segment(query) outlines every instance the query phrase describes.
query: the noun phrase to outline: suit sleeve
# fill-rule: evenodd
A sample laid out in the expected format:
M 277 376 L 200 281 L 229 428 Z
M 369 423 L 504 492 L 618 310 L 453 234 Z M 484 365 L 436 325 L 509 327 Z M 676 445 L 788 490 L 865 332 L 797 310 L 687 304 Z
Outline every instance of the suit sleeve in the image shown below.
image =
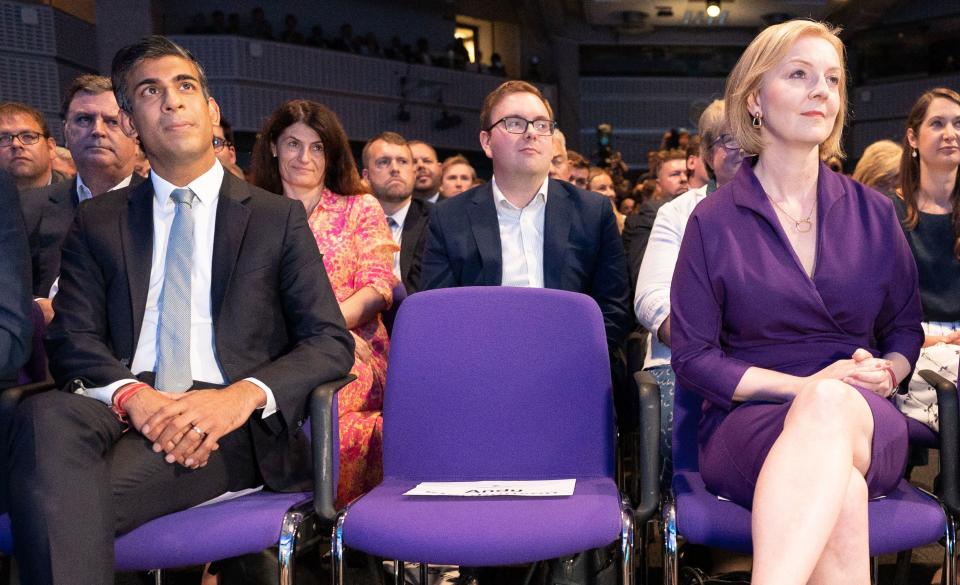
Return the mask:
M 422 261 L 421 283 L 420 290 L 427 290 L 453 287 L 457 285 L 450 259 L 443 224 L 442 214 L 438 205 L 430 215 Z
M 354 343 L 345 323 L 314 238 L 308 226 L 302 205 L 288 205 L 285 234 L 280 262 L 280 295 L 281 307 L 290 340 L 289 350 L 275 359 L 252 370 L 248 375 L 261 381 L 273 390 L 279 411 L 287 422 L 301 419 L 306 405 L 306 397 L 311 390 L 322 383 L 346 376 L 352 368 L 354 359 Z
M 0 256 L 0 304 L 0 361 L 0 387 L 15 384 L 19 368 L 25 363 L 29 356 L 33 329 L 31 314 L 32 308 L 30 259 L 28 249 L 26 230 L 17 190 L 6 175 L 0 175 L 0 209 L 6 210 L 0 216 L 0 248 L 3 252 Z
M 591 295 L 597 302 L 604 317 L 606 334 L 611 350 L 618 348 L 622 345 L 632 324 L 629 306 L 629 285 L 626 260 L 615 215 L 608 202 L 604 199 L 601 209 L 601 224 L 598 236 L 598 263 L 592 279 Z

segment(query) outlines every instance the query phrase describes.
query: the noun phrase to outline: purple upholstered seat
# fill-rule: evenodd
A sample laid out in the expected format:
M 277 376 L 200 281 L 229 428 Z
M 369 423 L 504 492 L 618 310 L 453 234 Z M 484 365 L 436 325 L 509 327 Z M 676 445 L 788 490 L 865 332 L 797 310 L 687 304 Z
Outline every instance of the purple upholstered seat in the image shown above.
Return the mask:
M 907 427 L 910 444 L 926 448 L 939 448 L 940 444 L 938 433 L 934 431 L 929 427 L 918 421 L 912 418 L 907 417 Z
M 752 551 L 750 511 L 736 504 L 721 499 L 707 491 L 699 471 L 697 443 L 697 431 L 701 412 L 702 398 L 678 384 L 674 395 L 674 437 L 673 444 L 674 472 L 672 480 L 673 505 L 664 505 L 664 535 L 667 571 L 673 571 L 675 567 L 676 535 L 682 535 L 687 542 L 747 553 Z M 870 554 L 874 556 L 910 549 L 937 541 L 947 533 L 947 519 L 939 501 L 910 485 L 907 481 L 901 481 L 895 490 L 886 497 L 869 502 Z
M 557 290 L 481 287 L 424 291 L 408 297 L 398 314 L 393 335 L 384 408 L 384 482 L 349 506 L 340 517 L 340 532 L 345 545 L 391 559 L 474 566 L 520 563 L 565 555 L 609 544 L 632 533 L 632 510 L 623 507 L 613 476 L 613 410 L 610 371 L 602 317 L 597 304 L 589 296 Z M 430 498 L 401 495 L 422 481 L 526 480 L 576 478 L 576 493 L 570 498 Z M 334 558 L 342 553 L 334 541 Z
M 261 551 L 277 544 L 280 539 L 283 516 L 289 509 L 312 500 L 313 493 L 288 493 L 258 492 L 232 500 L 186 510 L 157 518 L 116 539 L 115 544 L 115 566 L 118 571 L 141 571 L 189 566 Z M 0 553 L 12 555 L 12 537 L 9 516 L 5 514 L 0 517 Z

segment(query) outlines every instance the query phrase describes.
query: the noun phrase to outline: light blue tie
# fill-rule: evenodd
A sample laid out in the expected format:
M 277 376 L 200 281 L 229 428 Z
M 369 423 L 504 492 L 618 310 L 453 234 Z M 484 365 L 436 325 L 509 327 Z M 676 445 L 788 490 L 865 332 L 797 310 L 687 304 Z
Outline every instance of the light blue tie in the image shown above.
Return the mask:
M 192 256 L 194 245 L 194 220 L 192 206 L 196 196 L 190 189 L 174 189 L 170 196 L 175 204 L 175 214 L 167 244 L 163 282 L 159 302 L 159 322 L 158 329 L 156 383 L 157 389 L 170 392 L 184 392 L 192 386 L 192 377 L 190 353 L 191 317 L 191 286 Z

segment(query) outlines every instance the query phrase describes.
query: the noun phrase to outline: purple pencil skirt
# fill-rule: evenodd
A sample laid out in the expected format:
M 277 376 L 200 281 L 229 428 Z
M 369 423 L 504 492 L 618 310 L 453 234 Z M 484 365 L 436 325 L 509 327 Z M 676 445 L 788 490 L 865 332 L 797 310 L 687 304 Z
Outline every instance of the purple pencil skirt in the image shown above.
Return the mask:
M 699 458 L 701 475 L 708 490 L 745 507 L 751 508 L 758 476 L 769 451 L 782 431 L 791 402 L 782 403 L 748 402 L 734 409 L 720 424 L 701 450 Z M 866 400 L 872 412 L 874 421 L 871 462 L 866 478 L 870 498 L 879 497 L 893 490 L 903 476 L 907 460 L 908 440 L 906 420 L 890 401 L 866 390 L 858 389 Z

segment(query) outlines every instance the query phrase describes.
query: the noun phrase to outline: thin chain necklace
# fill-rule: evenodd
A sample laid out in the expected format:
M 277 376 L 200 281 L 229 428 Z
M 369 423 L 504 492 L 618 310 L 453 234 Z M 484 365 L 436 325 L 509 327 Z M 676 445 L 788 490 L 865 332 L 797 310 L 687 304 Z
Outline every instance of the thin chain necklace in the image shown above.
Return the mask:
M 812 228 L 811 218 L 816 208 L 816 197 L 810 211 L 805 218 L 798 220 L 789 214 L 781 205 L 768 196 L 768 198 L 774 206 L 782 212 L 788 219 L 794 223 L 795 230 L 800 233 L 808 233 Z

